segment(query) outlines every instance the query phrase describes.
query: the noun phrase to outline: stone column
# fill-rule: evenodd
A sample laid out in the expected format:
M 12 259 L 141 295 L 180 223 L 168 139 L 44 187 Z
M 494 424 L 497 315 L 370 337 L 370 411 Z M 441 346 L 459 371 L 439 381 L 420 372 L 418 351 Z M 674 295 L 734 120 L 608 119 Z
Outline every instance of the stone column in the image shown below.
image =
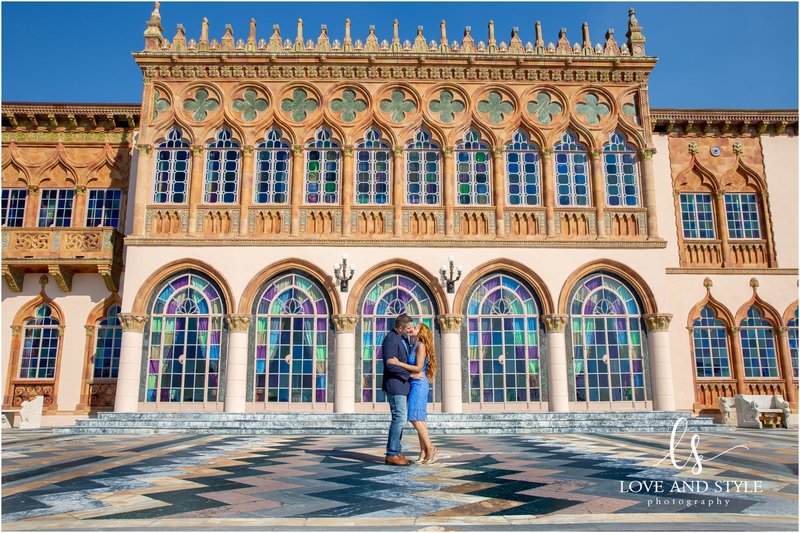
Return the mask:
M 86 227 L 87 206 L 86 187 L 82 185 L 78 185 L 75 189 L 75 193 L 71 223 L 71 227 L 76 228 L 81 228 Z
M 440 359 L 440 365 L 442 376 L 442 410 L 446 413 L 461 413 L 463 409 L 462 380 L 461 335 L 463 315 L 448 314 L 437 317 L 441 329 L 442 345 L 442 355 Z
M 735 326 L 729 329 L 729 338 L 732 356 L 732 369 L 737 383 L 736 384 L 737 389 L 736 394 L 748 394 L 746 388 L 743 363 L 743 357 L 739 335 L 741 327 Z
M 335 348 L 334 413 L 355 413 L 355 392 L 356 388 L 355 379 L 355 328 L 358 321 L 358 316 L 341 314 L 332 317 L 336 329 Z
M 248 345 L 248 330 L 251 318 L 249 315 L 227 315 L 225 319 L 228 326 L 228 342 L 226 384 L 224 403 L 224 413 L 244 413 L 246 404 L 246 389 Z
M 138 410 L 142 358 L 144 328 L 147 322 L 147 316 L 127 313 L 120 313 L 119 318 L 122 329 L 121 348 L 114 411 L 119 412 L 134 412 Z
M 445 236 L 450 237 L 454 236 L 454 215 L 453 210 L 455 203 L 455 178 L 454 155 L 454 148 L 451 146 L 446 146 L 442 148 L 443 160 L 443 166 L 442 185 L 444 202 Z
M 556 203 L 555 192 L 555 180 L 553 156 L 553 148 L 543 148 L 541 151 L 542 175 L 542 182 L 543 198 L 546 216 L 546 233 L 547 237 L 551 237 L 555 236 L 555 207 Z
M 138 152 L 137 159 L 137 166 L 136 181 L 134 197 L 133 235 L 141 236 L 144 235 L 146 223 L 146 206 L 153 201 L 153 193 L 151 183 L 155 170 L 153 166 L 151 154 L 152 150 L 152 145 L 140 144 L 135 147 Z
M 354 164 L 354 145 L 345 145 L 343 148 L 343 167 L 341 196 L 342 216 L 342 237 L 348 237 L 351 235 L 351 208 L 353 200 Z
M 240 197 L 239 230 L 239 235 L 247 235 L 249 231 L 249 208 L 252 201 L 252 195 L 254 175 L 253 152 L 253 146 L 247 145 L 242 146 L 242 164 L 240 176 L 240 189 L 239 193 Z
M 293 156 L 291 174 L 291 225 L 290 234 L 295 237 L 300 235 L 300 207 L 303 203 L 303 180 L 304 176 L 303 155 L 303 147 L 300 145 L 293 145 L 292 150 Z
M 492 148 L 493 162 L 493 197 L 495 205 L 495 217 L 496 237 L 505 237 L 505 226 L 504 221 L 506 192 L 505 187 L 504 173 L 505 167 L 502 146 Z
M 23 227 L 27 227 L 31 228 L 38 226 L 38 214 L 40 206 L 40 191 L 38 186 L 32 185 L 27 186 L 28 191 L 26 201 L 24 214 Z
M 403 162 L 404 146 L 394 146 L 393 151 L 392 184 L 393 208 L 393 233 L 395 237 L 401 237 L 403 225 L 402 222 L 402 210 L 405 198 L 405 192 L 404 188 L 405 180 L 405 174 L 403 166 Z
M 786 326 L 779 326 L 775 328 L 775 333 L 779 340 L 778 353 L 781 371 L 784 377 L 785 383 L 785 399 L 791 404 L 795 404 L 797 400 L 794 388 L 794 378 L 788 339 L 788 334 L 789 328 Z
M 675 410 L 675 403 L 671 354 L 668 329 L 672 318 L 672 314 L 648 314 L 644 315 L 648 333 L 648 344 L 650 367 L 650 377 L 652 388 L 654 410 L 669 411 Z
M 598 239 L 602 239 L 606 238 L 605 216 L 605 184 L 602 157 L 602 150 L 593 150 L 590 152 L 591 162 L 591 180 L 592 194 L 596 217 L 596 234 Z
M 724 196 L 724 191 L 717 191 L 714 196 L 715 200 L 715 230 L 721 242 L 722 258 L 722 267 L 727 267 L 732 265 L 730 256 L 729 235 L 728 237 L 727 220 L 725 211 Z
M 554 412 L 569 412 L 569 392 L 565 332 L 565 327 L 568 319 L 568 315 L 543 315 L 546 332 L 547 350 L 547 362 L 549 401 L 549 411 Z
M 642 179 L 642 198 L 643 204 L 646 209 L 646 218 L 648 239 L 658 239 L 657 215 L 656 204 L 655 179 L 653 156 L 656 152 L 655 148 L 649 148 L 638 151 L 641 163 Z
M 766 189 L 760 192 L 761 208 L 760 218 L 763 236 L 766 241 L 766 257 L 769 267 L 773 268 L 778 266 L 774 252 L 773 233 L 771 226 L 767 222 L 771 220 L 769 204 L 769 193 Z
M 191 175 L 189 189 L 189 204 L 188 227 L 188 234 L 195 234 L 197 231 L 197 221 L 198 207 L 202 200 L 205 169 L 203 154 L 205 148 L 201 145 L 193 145 L 191 148 L 192 159 L 191 166 Z

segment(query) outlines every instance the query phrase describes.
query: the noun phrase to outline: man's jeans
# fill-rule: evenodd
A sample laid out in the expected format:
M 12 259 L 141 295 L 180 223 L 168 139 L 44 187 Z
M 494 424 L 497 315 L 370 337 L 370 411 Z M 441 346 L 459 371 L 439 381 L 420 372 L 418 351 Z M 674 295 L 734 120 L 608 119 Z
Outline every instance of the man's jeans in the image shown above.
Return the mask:
M 387 393 L 387 396 L 390 408 L 392 420 L 389 431 L 386 454 L 386 457 L 392 457 L 401 453 L 402 449 L 402 439 L 403 429 L 407 419 L 407 396 L 400 394 L 393 395 Z

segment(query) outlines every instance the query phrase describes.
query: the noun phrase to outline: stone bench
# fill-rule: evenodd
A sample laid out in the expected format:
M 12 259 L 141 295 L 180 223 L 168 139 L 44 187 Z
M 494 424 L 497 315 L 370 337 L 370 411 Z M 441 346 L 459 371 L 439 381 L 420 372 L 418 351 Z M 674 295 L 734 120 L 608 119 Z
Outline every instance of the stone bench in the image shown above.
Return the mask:
M 717 401 L 719 410 L 722 417 L 721 423 L 727 425 L 733 425 L 736 418 L 736 414 L 735 397 L 718 397 Z
M 20 418 L 19 429 L 37 429 L 41 427 L 44 396 L 37 396 L 31 400 L 23 401 L 20 409 L 2 409 L 3 423 L 4 428 L 6 423 L 13 428 L 15 415 L 19 412 Z
M 788 428 L 788 424 L 790 412 L 789 404 L 779 395 L 770 396 L 766 395 L 740 395 L 734 397 L 738 427 L 762 429 L 765 425 L 769 427 L 779 427 Z

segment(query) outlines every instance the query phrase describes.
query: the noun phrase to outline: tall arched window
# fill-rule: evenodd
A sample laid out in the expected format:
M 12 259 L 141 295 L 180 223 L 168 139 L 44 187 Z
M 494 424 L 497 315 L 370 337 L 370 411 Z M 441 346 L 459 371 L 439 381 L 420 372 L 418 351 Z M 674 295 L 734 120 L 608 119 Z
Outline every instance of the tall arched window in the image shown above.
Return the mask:
M 795 307 L 793 317 L 787 322 L 788 330 L 788 342 L 794 377 L 796 380 L 798 377 L 798 307 Z
M 229 204 L 238 202 L 239 174 L 240 144 L 232 139 L 232 132 L 227 128 L 222 128 L 217 134 L 215 140 L 209 143 L 206 158 L 206 173 L 204 203 L 218 203 Z
M 614 132 L 609 141 L 603 148 L 603 155 L 606 192 L 606 205 L 612 207 L 635 207 L 639 205 L 639 191 L 636 152 L 635 148 L 625 143 L 625 138 L 620 132 Z
M 555 169 L 557 190 L 556 191 L 556 206 L 582 207 L 590 205 L 588 180 L 587 157 L 586 148 L 577 142 L 577 138 L 571 131 L 566 131 L 563 135 L 560 143 L 554 147 Z
M 394 321 L 397 316 L 404 313 L 426 324 L 431 330 L 435 331 L 434 323 L 436 311 L 432 297 L 425 287 L 406 274 L 391 273 L 382 276 L 370 284 L 365 290 L 366 295 L 361 305 L 361 318 L 362 362 L 360 371 L 361 401 L 367 403 L 385 402 L 385 394 L 382 390 L 383 363 L 381 346 L 385 335 L 394 327 Z M 433 401 L 434 393 L 433 383 L 429 395 L 429 401 Z
M 152 303 L 149 335 L 146 398 L 146 402 L 214 402 L 222 400 L 219 396 L 220 374 L 223 367 L 221 352 L 221 342 L 225 305 L 216 286 L 202 274 L 190 272 L 174 275 L 160 286 Z
M 748 309 L 746 318 L 740 322 L 740 337 L 745 377 L 749 378 L 772 377 L 779 377 L 777 365 L 777 351 L 774 334 L 774 325 L 768 320 L 763 318 L 760 310 L 756 306 L 752 306 Z
M 507 205 L 536 206 L 540 205 L 541 200 L 540 191 L 540 174 L 538 150 L 534 144 L 529 143 L 527 135 L 522 131 L 516 131 L 510 144 L 506 145 L 505 154 L 507 190 Z
M 181 130 L 173 129 L 168 133 L 165 141 L 158 145 L 156 153 L 156 171 L 154 193 L 154 203 L 181 204 L 187 202 L 187 196 L 190 154 L 189 149 L 189 143 L 183 140 Z
M 432 141 L 430 135 L 426 130 L 420 129 L 416 134 L 413 142 L 406 146 L 406 203 L 410 205 L 440 205 L 440 147 Z
M 456 156 L 457 166 L 456 170 L 457 190 L 457 204 L 462 205 L 490 205 L 490 165 L 488 147 L 481 140 L 477 130 L 471 129 L 464 134 L 463 140 L 456 145 Z
M 258 204 L 286 204 L 289 200 L 288 194 L 291 163 L 291 152 L 289 143 L 284 140 L 280 130 L 274 128 L 267 132 L 264 140 L 256 146 L 256 172 L 254 188 L 254 202 Z
M 97 326 L 95 338 L 95 343 L 93 377 L 102 379 L 117 378 L 121 346 L 122 330 L 118 315 L 121 310 L 119 305 L 114 305 L 109 307 L 104 317 L 97 322 Z
M 481 279 L 473 289 L 467 304 L 467 313 L 469 402 L 512 402 L 540 400 L 541 390 L 539 307 L 531 291 L 519 280 L 505 274 L 492 274 Z
M 633 293 L 623 282 L 605 273 L 596 273 L 584 277 L 572 290 L 569 302 L 569 330 L 573 363 L 574 401 L 644 401 L 648 399 L 645 382 L 646 370 L 646 343 L 643 331 L 640 307 Z
M 340 164 L 341 154 L 340 145 L 332 139 L 330 130 L 326 128 L 321 128 L 316 132 L 314 140 L 306 146 L 306 169 L 305 192 L 305 204 L 339 204 Z
M 384 205 L 389 203 L 389 193 L 391 158 L 390 145 L 382 140 L 380 131 L 372 127 L 365 133 L 364 140 L 357 144 L 355 185 L 356 193 L 355 204 L 371 204 Z
M 59 321 L 53 315 L 52 309 L 44 303 L 36 309 L 34 316 L 25 322 L 23 330 L 23 341 L 20 365 L 19 378 L 26 379 L 54 379 L 57 363 L 59 339 Z
M 697 378 L 731 378 L 727 330 L 725 324 L 717 318 L 712 308 L 704 305 L 699 316 L 693 323 L 693 329 L 692 338 Z
M 255 402 L 322 403 L 328 402 L 329 307 L 323 292 L 317 284 L 303 274 L 291 273 L 282 275 L 265 286 L 258 300 L 256 309 L 254 391 Z

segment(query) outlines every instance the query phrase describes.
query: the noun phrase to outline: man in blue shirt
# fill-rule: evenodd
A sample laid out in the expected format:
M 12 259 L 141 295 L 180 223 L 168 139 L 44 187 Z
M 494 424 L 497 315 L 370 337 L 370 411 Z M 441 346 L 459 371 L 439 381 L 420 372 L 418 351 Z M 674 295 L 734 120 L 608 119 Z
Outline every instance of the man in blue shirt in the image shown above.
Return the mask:
M 382 389 L 386 394 L 390 406 L 391 416 L 391 423 L 388 437 L 385 464 L 400 466 L 407 466 L 414 463 L 402 454 L 402 441 L 403 428 L 407 419 L 407 400 L 410 389 L 410 373 L 399 366 L 386 363 L 390 358 L 395 357 L 403 363 L 407 363 L 410 349 L 408 337 L 413 331 L 413 321 L 408 315 L 402 314 L 396 318 L 393 330 L 389 331 L 382 342 L 382 357 L 384 364 L 383 382 Z

